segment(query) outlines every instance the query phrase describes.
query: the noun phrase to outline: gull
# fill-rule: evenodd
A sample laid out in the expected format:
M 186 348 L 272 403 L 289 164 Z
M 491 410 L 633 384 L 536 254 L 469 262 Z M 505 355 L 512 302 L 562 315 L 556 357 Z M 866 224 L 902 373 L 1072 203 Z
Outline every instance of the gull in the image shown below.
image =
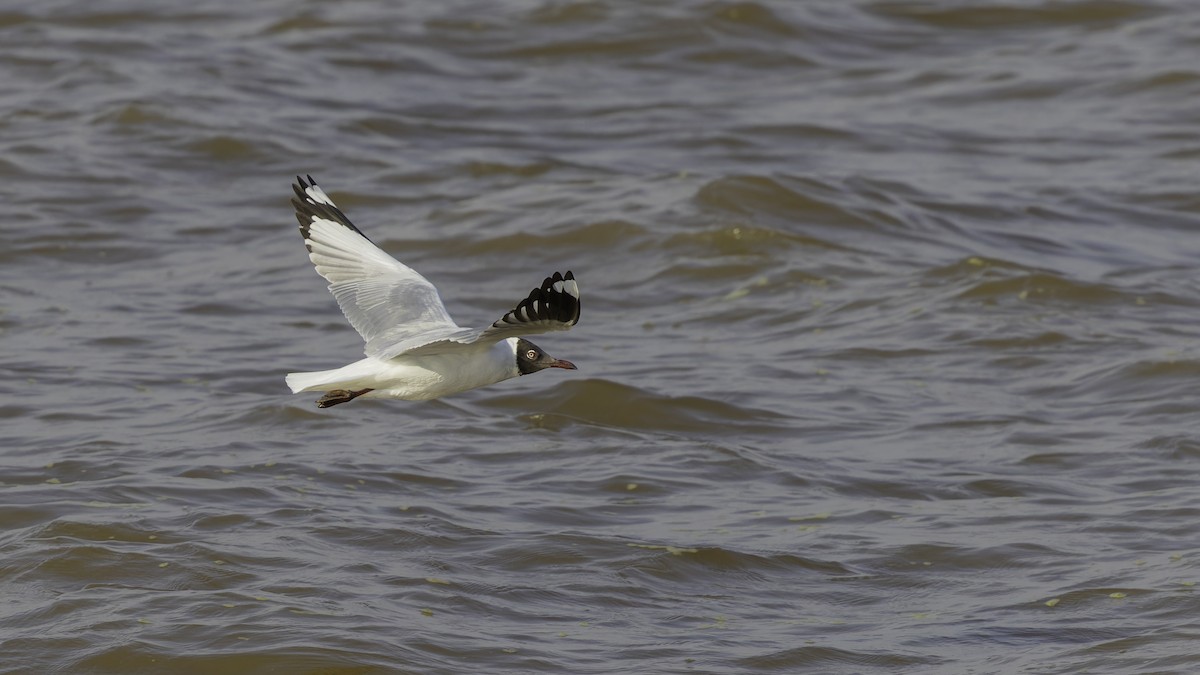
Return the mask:
M 554 273 L 500 319 L 483 328 L 461 328 L 451 319 L 436 288 L 417 272 L 388 255 L 354 226 L 309 174 L 307 181 L 297 176 L 292 202 L 310 258 L 349 322 L 365 340 L 365 358 L 334 370 L 289 373 L 285 380 L 292 392 L 326 392 L 315 404 L 323 409 L 362 397 L 413 400 L 435 399 L 550 368 L 577 369 L 572 362 L 554 358 L 522 336 L 570 329 L 580 317 L 579 290 L 572 271 Z

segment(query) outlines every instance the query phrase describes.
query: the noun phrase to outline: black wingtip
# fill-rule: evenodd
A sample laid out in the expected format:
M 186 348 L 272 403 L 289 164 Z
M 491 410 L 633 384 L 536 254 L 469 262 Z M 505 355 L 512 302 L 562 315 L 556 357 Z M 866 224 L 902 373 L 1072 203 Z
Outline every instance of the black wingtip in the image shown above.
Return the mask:
M 322 203 L 315 200 L 306 193 L 309 188 L 317 187 L 317 183 L 310 174 L 306 174 L 307 180 L 297 175 L 296 180 L 292 187 L 297 199 L 292 200 L 302 236 L 307 239 L 314 218 L 333 221 L 355 232 L 369 241 L 371 240 L 349 220 L 339 207 L 332 203 Z
M 557 272 L 546 278 L 541 286 L 533 289 L 526 299 L 522 300 L 514 309 L 493 325 L 498 326 L 505 324 L 511 325 L 541 321 L 553 321 L 570 326 L 577 324 L 580 316 L 581 307 L 576 285 L 572 283 L 572 288 L 564 287 L 565 282 L 574 282 L 576 277 L 569 270 L 565 275 Z

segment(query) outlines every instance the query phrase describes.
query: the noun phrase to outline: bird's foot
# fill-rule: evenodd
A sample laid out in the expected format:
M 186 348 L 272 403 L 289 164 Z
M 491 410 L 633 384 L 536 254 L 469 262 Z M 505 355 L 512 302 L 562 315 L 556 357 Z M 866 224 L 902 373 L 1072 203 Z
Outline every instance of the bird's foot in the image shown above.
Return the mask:
M 373 390 L 369 388 L 355 391 L 344 389 L 337 389 L 328 391 L 319 399 L 315 402 L 318 408 L 325 408 L 351 401 L 356 398 Z

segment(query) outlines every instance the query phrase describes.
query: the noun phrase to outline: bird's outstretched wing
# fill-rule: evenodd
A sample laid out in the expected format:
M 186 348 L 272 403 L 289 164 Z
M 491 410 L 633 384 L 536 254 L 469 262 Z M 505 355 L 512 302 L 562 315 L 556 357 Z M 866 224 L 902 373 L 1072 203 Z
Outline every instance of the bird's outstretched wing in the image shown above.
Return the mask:
M 497 340 L 516 336 L 566 330 L 578 323 L 581 311 L 579 289 L 572 271 L 567 271 L 565 275 L 555 271 L 553 276 L 546 278 L 540 288 L 536 288 L 511 311 L 479 333 L 479 340 Z
M 535 289 L 512 310 L 489 326 L 477 329 L 460 329 L 438 340 L 429 342 L 419 346 L 410 345 L 403 351 L 397 351 L 393 348 L 386 349 L 377 356 L 385 358 L 403 353 L 436 353 L 455 350 L 470 345 L 495 342 L 506 338 L 557 331 L 568 330 L 578 322 L 580 315 L 580 301 L 579 288 L 572 272 L 568 271 L 565 275 L 558 272 L 546 278 L 541 286 Z
M 580 315 L 579 289 L 572 272 L 554 274 L 500 319 L 486 328 L 473 329 L 457 326 L 447 312 L 436 288 L 424 277 L 378 248 L 354 225 L 309 175 L 307 182 L 299 176 L 293 187 L 296 197 L 292 200 L 309 255 L 318 273 L 329 282 L 329 288 L 349 322 L 366 341 L 365 354 L 383 360 L 410 353 L 428 354 L 456 351 L 482 343 L 491 343 L 510 337 L 568 329 L 577 323 Z
M 454 323 L 445 308 L 436 288 L 420 274 L 396 260 L 374 244 L 352 223 L 309 175 L 307 182 L 298 176 L 293 188 L 296 196 L 292 201 L 309 256 L 318 273 L 329 282 L 329 288 L 347 319 L 366 342 L 365 354 L 374 356 L 400 348 L 393 356 L 418 346 L 442 339 L 465 330 Z

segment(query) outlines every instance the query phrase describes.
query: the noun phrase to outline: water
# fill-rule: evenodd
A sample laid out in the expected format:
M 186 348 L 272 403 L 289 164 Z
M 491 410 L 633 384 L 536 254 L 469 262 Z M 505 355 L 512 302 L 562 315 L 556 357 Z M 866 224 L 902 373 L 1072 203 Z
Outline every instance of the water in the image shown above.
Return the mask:
M 1197 309 L 1200 8 L 1181 2 L 968 2 L 382 3 L 41 3 L 0 13 L 0 106 L 2 461 L 0 480 L 0 643 L 4 672 L 575 673 L 919 672 L 924 673 L 1190 673 L 1200 669 L 1198 571 Z M 538 344 L 580 365 L 429 403 L 358 401 L 326 411 L 283 387 L 285 372 L 337 367 L 358 357 L 362 345 L 307 262 L 287 199 L 294 174 L 312 173 L 369 236 L 434 281 L 464 326 L 493 321 L 551 271 L 573 269 L 584 294 L 581 324 Z

